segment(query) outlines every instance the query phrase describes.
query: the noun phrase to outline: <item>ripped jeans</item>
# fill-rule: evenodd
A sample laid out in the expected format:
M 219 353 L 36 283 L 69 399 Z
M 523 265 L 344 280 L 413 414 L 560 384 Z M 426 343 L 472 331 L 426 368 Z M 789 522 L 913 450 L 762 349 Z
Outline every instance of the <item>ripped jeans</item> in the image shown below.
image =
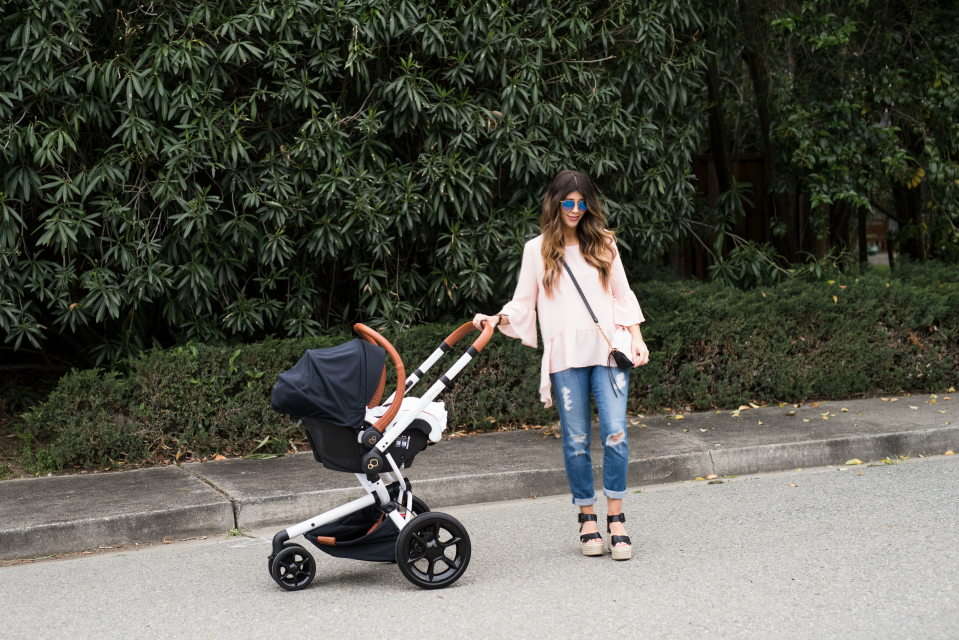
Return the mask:
M 589 506 L 596 502 L 590 452 L 591 420 L 590 393 L 596 399 L 604 448 L 603 463 L 603 479 L 604 495 L 613 499 L 623 499 L 626 495 L 626 478 L 628 459 L 628 445 L 626 435 L 626 403 L 630 373 L 614 367 L 593 366 L 567 369 L 549 375 L 557 401 L 562 429 L 565 467 L 575 506 Z

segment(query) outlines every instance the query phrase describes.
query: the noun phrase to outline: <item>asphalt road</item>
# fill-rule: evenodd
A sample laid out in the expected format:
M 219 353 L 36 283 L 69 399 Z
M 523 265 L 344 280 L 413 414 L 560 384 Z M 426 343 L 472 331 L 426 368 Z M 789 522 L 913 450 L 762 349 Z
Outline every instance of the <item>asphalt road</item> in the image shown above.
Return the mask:
M 959 459 L 953 456 L 910 461 L 894 466 L 818 469 L 732 479 L 714 486 L 699 482 L 646 487 L 626 499 L 627 528 L 635 544 L 633 561 L 622 563 L 579 555 L 574 512 L 567 496 L 447 508 L 470 530 L 474 557 L 463 579 L 443 591 L 418 591 L 393 566 L 334 559 L 317 552 L 318 572 L 310 589 L 292 593 L 280 590 L 266 574 L 271 530 L 235 537 L 163 545 L 0 568 L 0 638 L 264 638 L 345 639 L 481 637 L 526 638 L 884 638 L 959 639 L 959 517 Z

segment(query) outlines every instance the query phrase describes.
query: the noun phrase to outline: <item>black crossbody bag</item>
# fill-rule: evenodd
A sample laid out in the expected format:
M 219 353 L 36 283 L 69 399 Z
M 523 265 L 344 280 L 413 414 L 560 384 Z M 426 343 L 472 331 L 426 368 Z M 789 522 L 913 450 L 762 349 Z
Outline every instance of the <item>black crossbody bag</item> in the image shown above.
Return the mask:
M 634 364 L 628 356 L 612 346 L 610 341 L 601 327 L 584 294 L 567 263 L 563 262 L 564 266 L 583 301 L 594 323 L 601 333 L 606 341 L 610 349 L 610 353 L 615 362 L 617 367 L 622 370 L 629 370 L 634 368 Z

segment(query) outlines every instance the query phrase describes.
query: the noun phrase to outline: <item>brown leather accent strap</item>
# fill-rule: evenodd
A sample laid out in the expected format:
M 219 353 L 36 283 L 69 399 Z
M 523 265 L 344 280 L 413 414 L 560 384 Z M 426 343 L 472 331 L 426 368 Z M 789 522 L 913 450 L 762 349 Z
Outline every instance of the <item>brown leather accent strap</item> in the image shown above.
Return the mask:
M 367 407 L 371 409 L 377 406 L 382 398 L 385 387 L 386 377 L 386 368 L 384 363 L 383 371 L 376 391 L 373 397 Z M 370 343 L 375 345 L 377 342 L 370 337 L 365 335 L 361 335 L 362 339 Z
M 489 322 L 482 323 L 485 325 L 481 334 L 472 345 L 477 352 L 481 352 L 492 337 L 495 330 L 495 327 Z
M 396 393 L 393 402 L 384 415 L 374 423 L 373 427 L 382 433 L 399 411 L 402 404 L 406 381 L 405 369 L 402 361 L 397 351 L 384 337 L 374 330 L 358 322 L 353 328 L 362 338 L 370 342 L 375 342 L 384 348 L 390 356 L 396 369 L 397 379 Z M 383 383 L 385 387 L 385 378 L 382 378 Z
M 382 374 L 376 391 L 371 401 L 367 407 L 371 409 L 377 406 L 382 398 L 385 387 L 386 377 L 386 369 L 385 365 L 384 365 Z
M 471 321 L 462 325 L 446 338 L 444 342 L 447 346 L 452 347 L 462 338 L 476 329 Z M 489 323 L 484 323 L 485 326 L 481 335 L 472 345 L 477 351 L 481 351 L 486 345 L 494 333 L 495 327 Z
M 384 515 L 382 512 L 379 518 L 368 531 L 366 535 L 368 535 L 374 531 L 377 527 L 381 525 L 384 519 Z
M 336 546 L 336 542 L 335 537 L 317 536 L 316 539 L 318 544 L 329 546 Z
M 462 338 L 476 329 L 470 321 L 462 325 L 446 338 L 444 342 L 447 346 L 452 347 Z

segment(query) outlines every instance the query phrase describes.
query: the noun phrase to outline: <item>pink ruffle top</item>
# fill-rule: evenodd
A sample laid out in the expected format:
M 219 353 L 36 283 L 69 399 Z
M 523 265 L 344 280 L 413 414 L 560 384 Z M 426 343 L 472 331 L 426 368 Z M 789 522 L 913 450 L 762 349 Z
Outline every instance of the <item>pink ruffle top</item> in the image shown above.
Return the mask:
M 499 313 L 509 316 L 509 323 L 498 327 L 505 335 L 520 339 L 525 345 L 535 348 L 537 344 L 536 319 L 538 313 L 544 345 L 540 384 L 540 396 L 546 407 L 552 406 L 550 374 L 570 368 L 601 365 L 612 366 L 609 347 L 592 320 L 587 308 L 564 267 L 555 283 L 552 296 L 548 298 L 542 285 L 545 269 L 541 250 L 543 237 L 539 236 L 526 243 L 520 275 L 513 298 Z M 627 327 L 645 321 L 637 299 L 629 286 L 619 252 L 615 251 L 609 291 L 603 288 L 598 270 L 585 261 L 578 245 L 567 245 L 565 249 L 565 260 L 574 274 L 608 338 L 617 349 L 630 356 L 631 336 Z

